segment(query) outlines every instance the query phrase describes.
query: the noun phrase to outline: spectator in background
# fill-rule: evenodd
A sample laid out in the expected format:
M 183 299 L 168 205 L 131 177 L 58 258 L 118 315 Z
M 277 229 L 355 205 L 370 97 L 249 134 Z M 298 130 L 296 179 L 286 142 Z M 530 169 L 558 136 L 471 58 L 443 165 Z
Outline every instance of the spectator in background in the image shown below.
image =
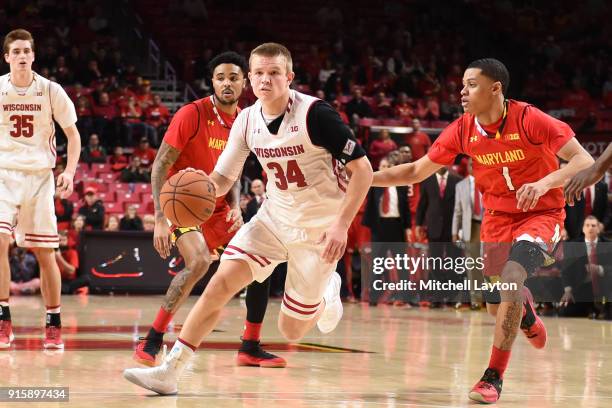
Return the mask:
M 121 116 L 123 120 L 123 125 L 126 131 L 125 144 L 130 146 L 134 146 L 134 138 L 133 136 L 135 131 L 144 138 L 152 140 L 156 140 L 156 131 L 152 126 L 142 121 L 144 114 L 143 109 L 136 102 L 135 97 L 130 96 L 126 105 L 121 106 Z
M 389 131 L 386 129 L 382 129 L 379 134 L 379 137 L 371 143 L 368 154 L 370 158 L 373 169 L 378 169 L 379 163 L 385 156 L 392 151 L 397 149 L 397 144 L 391 139 Z
M 109 94 L 106 92 L 101 92 L 99 98 L 98 104 L 94 105 L 93 111 L 94 117 L 94 127 L 97 133 L 102 136 L 104 146 L 112 146 L 118 143 L 119 128 L 118 123 L 119 111 L 116 105 L 111 104 Z
M 252 219 L 252 217 L 256 215 L 259 209 L 263 203 L 265 199 L 265 186 L 263 182 L 258 179 L 254 179 L 251 184 L 251 192 L 253 195 L 252 199 L 249 201 L 247 205 L 244 219 L 245 223 Z
M 71 229 L 69 229 L 68 234 L 68 243 L 71 248 L 76 248 L 76 249 L 80 248 L 80 238 L 81 232 L 86 229 L 86 219 L 84 215 L 79 215 L 73 220 Z
M 405 122 L 411 121 L 414 116 L 414 110 L 413 106 L 409 103 L 408 98 L 405 92 L 400 92 L 397 97 L 395 102 L 394 111 L 394 116 L 399 119 Z
M 120 221 L 119 226 L 119 231 L 143 231 L 143 223 L 141 218 L 137 214 L 137 210 L 135 205 L 131 204 L 128 205 L 124 215 Z
M 448 121 L 452 121 L 459 117 L 464 112 L 460 104 L 458 104 L 458 100 L 457 95 L 453 94 L 448 94 L 448 101 L 443 101 L 440 108 L 440 119 L 446 120 Z
M 21 248 L 14 246 L 10 249 L 9 263 L 11 276 L 10 291 L 11 295 L 22 295 L 38 293 L 40 289 L 39 266 L 35 256 L 26 248 Z
M 107 154 L 105 148 L 100 145 L 99 136 L 95 132 L 89 136 L 89 140 L 87 145 L 82 149 L 81 158 L 82 161 L 90 165 L 93 163 L 106 163 Z
M 58 230 L 68 230 L 70 227 L 72 221 L 72 217 L 74 209 L 73 203 L 67 199 L 63 199 L 60 197 L 60 193 L 59 189 L 56 189 L 54 196 L 55 216 L 56 214 Z
M 150 214 L 145 214 L 143 217 L 143 230 L 146 231 L 152 232 L 154 231 L 155 223 L 155 219 L 154 215 Z
M 84 140 L 85 135 L 88 135 L 92 133 L 94 128 L 93 111 L 91 106 L 90 99 L 86 96 L 82 95 L 78 97 L 76 103 L 77 123 L 77 127 L 81 136 L 81 141 L 82 145 L 85 145 Z
M 106 225 L 104 229 L 106 231 L 119 231 L 119 217 L 115 215 L 110 215 L 107 220 Z
M 347 103 L 346 108 L 346 112 L 353 125 L 354 124 L 358 123 L 360 118 L 368 117 L 372 117 L 372 111 L 370 105 L 363 98 L 362 92 L 360 88 L 355 87 L 353 91 L 353 98 Z
M 150 147 L 149 140 L 147 137 L 141 137 L 139 144 L 134 150 L 132 156 L 140 157 L 139 158 L 142 166 L 149 172 L 153 163 L 155 159 L 157 153 L 155 149 Z
M 145 119 L 146 123 L 154 128 L 156 132 L 154 136 L 153 142 L 155 146 L 159 146 L 159 139 L 158 135 L 163 133 L 164 128 L 168 125 L 170 117 L 170 113 L 168 108 L 163 104 L 159 95 L 154 95 L 153 99 L 153 103 L 145 110 Z
M 149 80 L 143 80 L 141 85 L 138 89 L 136 95 L 136 101 L 142 110 L 147 108 L 153 104 L 153 95 L 151 91 L 151 84 Z
M 104 223 L 105 209 L 102 201 L 98 199 L 96 189 L 92 187 L 87 187 L 84 192 L 84 203 L 77 212 L 85 217 L 85 226 L 95 230 L 102 230 Z
M 86 68 L 77 74 L 78 81 L 86 86 L 91 86 L 94 81 L 100 81 L 103 77 L 103 75 L 99 68 L 98 63 L 95 59 L 91 59 L 88 63 Z
M 584 236 L 564 243 L 564 260 L 561 275 L 564 288 L 564 293 L 561 299 L 562 308 L 559 313 L 563 316 L 570 317 L 585 317 L 591 315 L 599 314 L 596 304 L 601 305 L 603 298 L 610 299 L 611 294 L 612 264 L 612 249 L 607 239 L 600 235 L 599 222 L 595 216 L 586 216 L 583 225 L 583 232 Z M 612 319 L 612 310 L 610 302 L 605 305 L 604 316 L 607 320 Z
M 131 183 L 136 183 L 140 182 L 145 183 L 150 183 L 150 173 L 146 169 L 142 167 L 140 157 L 132 154 L 132 158 L 129 166 L 123 170 L 122 170 L 120 178 L 122 182 Z
M 427 95 L 424 100 L 420 99 L 417 103 L 417 107 L 416 111 L 419 118 L 423 120 L 438 120 L 440 117 L 440 107 L 437 99 L 430 95 Z
M 415 118 L 412 122 L 412 127 L 413 131 L 405 136 L 404 143 L 411 147 L 414 161 L 418 160 L 426 154 L 429 149 L 431 145 L 431 139 L 426 133 L 421 131 L 421 124 L 419 119 Z
M 420 197 L 417 210 L 416 229 L 416 238 L 421 241 L 426 234 L 429 244 L 429 257 L 454 257 L 456 253 L 452 240 L 452 224 L 455 200 L 455 190 L 460 178 L 449 173 L 447 167 L 442 167 L 433 175 L 424 180 L 420 187 Z M 447 281 L 450 279 L 456 281 L 462 277 L 453 271 L 449 273 L 443 269 L 439 269 L 436 265 L 429 273 L 429 280 Z M 431 293 L 432 307 L 440 307 L 442 301 L 451 301 L 450 297 L 439 293 Z
M 59 231 L 59 240 L 60 238 L 59 247 L 55 251 L 55 256 L 61 275 L 63 281 L 71 281 L 75 279 L 77 275 L 77 271 L 79 267 L 79 258 L 77 250 L 69 247 L 68 242 L 69 240 L 67 231 Z
M 340 116 L 342 121 L 346 124 L 349 125 L 349 119 L 340 100 L 336 99 L 332 100 L 332 105 L 336 111 L 337 111 Z
M 378 118 L 388 118 L 392 117 L 394 112 L 391 103 L 390 99 L 387 98 L 383 91 L 377 93 L 374 107 L 373 111 L 373 115 Z
M 113 155 L 110 157 L 109 162 L 113 171 L 117 172 L 122 170 L 128 167 L 129 162 L 127 157 L 123 153 L 123 149 L 121 146 L 117 146 L 114 148 Z
M 408 192 L 406 186 L 396 187 L 372 187 L 368 194 L 366 208 L 363 217 L 362 224 L 370 228 L 372 236 L 372 242 L 381 243 L 389 243 L 406 242 L 411 224 L 410 213 L 408 201 Z M 372 257 L 387 257 L 389 251 L 394 257 L 396 252 L 392 246 L 376 245 L 372 252 Z M 383 291 L 374 291 L 370 285 L 370 296 L 369 301 L 370 305 L 376 305 Z M 380 170 L 389 168 L 393 165 L 384 157 L 380 162 Z M 387 271 L 382 278 L 388 283 L 392 280 Z

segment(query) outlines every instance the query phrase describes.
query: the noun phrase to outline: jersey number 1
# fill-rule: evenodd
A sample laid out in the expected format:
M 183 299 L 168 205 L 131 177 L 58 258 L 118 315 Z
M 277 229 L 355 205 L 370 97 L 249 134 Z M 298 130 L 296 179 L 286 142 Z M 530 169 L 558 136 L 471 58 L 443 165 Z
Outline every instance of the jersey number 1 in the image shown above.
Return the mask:
M 288 190 L 288 183 L 296 183 L 298 187 L 305 187 L 307 184 L 304 176 L 296 160 L 291 160 L 287 162 L 287 170 L 285 174 L 285 172 L 280 164 L 276 162 L 270 162 L 266 165 L 271 171 L 273 169 L 276 180 L 275 185 L 281 190 Z
M 32 115 L 13 115 L 8 118 L 13 124 L 13 128 L 9 134 L 13 137 L 17 138 L 22 136 L 28 138 L 33 136 L 34 132 L 34 126 L 33 122 L 34 116 Z

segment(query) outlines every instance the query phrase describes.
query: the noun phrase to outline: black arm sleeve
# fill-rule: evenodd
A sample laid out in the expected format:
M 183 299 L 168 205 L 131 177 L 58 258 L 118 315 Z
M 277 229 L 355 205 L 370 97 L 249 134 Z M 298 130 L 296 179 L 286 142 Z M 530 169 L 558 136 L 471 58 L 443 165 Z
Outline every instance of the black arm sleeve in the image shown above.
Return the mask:
M 316 101 L 311 107 L 306 119 L 308 131 L 311 140 L 314 145 L 327 149 L 335 159 L 346 165 L 350 161 L 357 159 L 366 155 L 365 151 L 356 141 L 350 129 L 341 119 L 339 115 L 331 105 L 323 101 Z

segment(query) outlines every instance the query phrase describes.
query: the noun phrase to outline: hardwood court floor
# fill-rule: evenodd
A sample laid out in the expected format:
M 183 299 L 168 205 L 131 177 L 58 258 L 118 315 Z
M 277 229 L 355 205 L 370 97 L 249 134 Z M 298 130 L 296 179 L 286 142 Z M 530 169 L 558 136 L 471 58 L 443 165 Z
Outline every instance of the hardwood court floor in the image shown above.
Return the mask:
M 486 313 L 448 310 L 399 309 L 386 306 L 345 305 L 344 319 L 335 332 L 324 336 L 316 330 L 299 345 L 286 346 L 276 328 L 279 302 L 271 302 L 264 328 L 267 349 L 286 357 L 290 365 L 284 369 L 265 369 L 234 366 L 234 359 L 245 314 L 244 303 L 235 299 L 225 311 L 220 325 L 198 352 L 181 381 L 178 396 L 158 397 L 129 383 L 122 378 L 122 369 L 136 365 L 131 359 L 133 339 L 146 332 L 161 302 L 161 296 L 137 297 L 72 296 L 63 298 L 62 309 L 66 350 L 62 352 L 42 352 L 41 345 L 43 310 L 41 300 L 36 297 L 11 298 L 11 308 L 17 339 L 11 349 L 0 351 L 0 386 L 66 386 L 70 388 L 70 403 L 9 404 L 0 402 L 0 406 L 87 407 L 353 407 L 457 407 L 472 406 L 467 397 L 468 390 L 481 375 L 488 361 L 492 338 L 493 321 Z M 519 333 L 498 407 L 612 407 L 612 323 L 582 319 L 544 318 L 549 334 L 549 342 L 544 350 L 534 350 Z M 191 297 L 176 320 L 182 322 L 195 299 Z M 165 336 L 171 345 L 176 333 Z

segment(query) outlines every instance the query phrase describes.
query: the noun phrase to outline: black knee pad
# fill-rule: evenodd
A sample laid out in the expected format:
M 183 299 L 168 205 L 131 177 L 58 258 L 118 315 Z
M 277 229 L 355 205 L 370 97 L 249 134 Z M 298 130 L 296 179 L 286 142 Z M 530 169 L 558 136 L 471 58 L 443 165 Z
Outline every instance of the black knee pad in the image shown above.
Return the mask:
M 544 264 L 545 258 L 542 248 L 538 244 L 527 241 L 519 241 L 513 244 L 509 257 L 509 260 L 519 263 L 526 271 L 529 277 L 533 275 L 537 269 L 538 269 Z

